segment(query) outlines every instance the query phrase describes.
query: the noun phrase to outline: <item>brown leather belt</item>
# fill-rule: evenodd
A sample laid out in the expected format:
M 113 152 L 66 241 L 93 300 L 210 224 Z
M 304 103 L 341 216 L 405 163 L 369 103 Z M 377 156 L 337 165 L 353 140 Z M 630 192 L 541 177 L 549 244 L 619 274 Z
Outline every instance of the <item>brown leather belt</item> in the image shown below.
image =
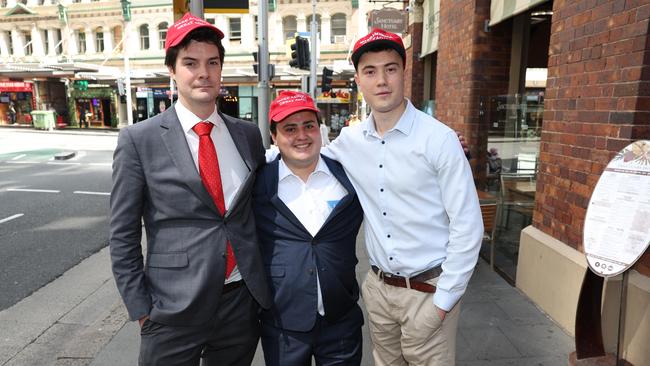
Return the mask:
M 243 284 L 243 280 L 239 280 L 239 281 L 232 282 L 224 284 L 222 291 L 222 295 L 223 294 L 227 293 L 233 290 L 242 286 Z
M 408 278 L 390 274 L 382 271 L 377 267 L 373 265 L 371 267 L 374 273 L 385 283 L 392 286 L 408 288 L 427 293 L 433 293 L 436 291 L 436 287 L 424 281 L 426 281 L 438 277 L 442 272 L 440 265 L 410 278 Z

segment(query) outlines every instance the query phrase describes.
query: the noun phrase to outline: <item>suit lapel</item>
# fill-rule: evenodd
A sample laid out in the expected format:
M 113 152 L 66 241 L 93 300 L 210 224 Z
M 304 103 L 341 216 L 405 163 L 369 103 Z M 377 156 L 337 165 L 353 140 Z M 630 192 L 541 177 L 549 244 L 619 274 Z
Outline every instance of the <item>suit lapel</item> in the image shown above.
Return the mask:
M 325 227 L 329 222 L 346 208 L 352 203 L 355 196 L 356 196 L 356 192 L 344 171 L 341 165 L 336 163 L 332 160 L 322 155 L 320 157 L 324 160 L 330 171 L 343 186 L 347 190 L 348 194 L 341 199 L 334 209 L 330 214 L 324 223 L 322 227 Z
M 171 159 L 183 178 L 185 177 L 187 185 L 199 198 L 204 204 L 220 215 L 218 210 L 212 198 L 205 188 L 196 167 L 187 143 L 186 137 L 173 106 L 163 113 L 161 127 L 161 137 Z
M 229 116 L 225 115 L 218 111 L 220 116 L 224 122 L 231 136 L 240 155 L 244 161 L 250 172 L 253 172 L 254 163 L 251 151 L 248 140 L 242 128 L 237 125 L 242 122 L 240 122 L 234 119 Z
M 283 215 L 288 220 L 311 238 L 311 234 L 302 224 L 299 220 L 282 200 L 278 197 L 279 171 L 279 156 L 272 162 L 268 163 L 270 173 L 266 182 L 267 186 L 267 193 L 269 191 L 270 201 L 277 211 Z

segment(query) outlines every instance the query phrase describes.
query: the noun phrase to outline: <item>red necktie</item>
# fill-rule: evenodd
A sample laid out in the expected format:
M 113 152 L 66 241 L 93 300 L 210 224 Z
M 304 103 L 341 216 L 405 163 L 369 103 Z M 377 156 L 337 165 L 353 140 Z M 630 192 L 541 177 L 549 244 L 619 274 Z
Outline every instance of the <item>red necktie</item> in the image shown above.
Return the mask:
M 211 131 L 214 125 L 209 122 L 199 122 L 192 128 L 199 136 L 199 149 L 198 153 L 199 161 L 199 170 L 202 181 L 205 187 L 211 196 L 220 213 L 225 216 L 226 210 L 218 159 L 215 147 L 210 136 Z M 228 240 L 227 245 L 226 272 L 226 278 L 229 277 L 236 264 L 235 257 L 230 243 Z

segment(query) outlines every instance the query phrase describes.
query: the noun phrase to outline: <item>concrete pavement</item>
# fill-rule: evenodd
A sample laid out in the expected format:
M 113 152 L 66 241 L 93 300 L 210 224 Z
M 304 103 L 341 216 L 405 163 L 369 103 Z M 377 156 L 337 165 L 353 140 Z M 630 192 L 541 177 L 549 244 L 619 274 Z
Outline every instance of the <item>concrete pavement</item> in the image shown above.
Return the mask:
M 97 366 L 136 365 L 139 343 L 138 328 L 135 322 L 128 322 L 125 310 L 120 300 L 112 278 L 108 249 L 104 248 L 49 284 L 10 308 L 0 312 L 0 366 L 35 366 L 46 365 L 67 366 L 88 365 Z M 573 339 L 530 302 L 524 295 L 490 270 L 484 260 L 480 260 L 463 300 L 457 345 L 457 365 L 466 366 L 491 365 L 527 365 L 566 366 L 568 354 L 574 349 Z M 360 262 L 356 273 L 360 281 L 367 275 L 368 263 L 363 242 L 359 239 L 357 252 Z M 370 338 L 365 325 L 364 330 L 364 356 L 362 365 L 372 365 Z M 264 365 L 259 348 L 253 365 Z

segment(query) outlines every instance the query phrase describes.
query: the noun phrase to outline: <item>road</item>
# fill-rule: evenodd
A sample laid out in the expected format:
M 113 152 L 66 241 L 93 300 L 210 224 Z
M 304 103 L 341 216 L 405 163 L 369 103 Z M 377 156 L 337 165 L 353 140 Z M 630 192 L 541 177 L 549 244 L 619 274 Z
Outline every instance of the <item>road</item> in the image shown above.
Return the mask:
M 78 134 L 44 133 L 36 131 L 19 131 L 0 129 L 0 259 L 0 310 L 6 309 L 56 278 L 83 260 L 108 244 L 108 219 L 112 153 L 116 138 L 116 134 Z M 73 151 L 77 154 L 69 160 L 55 160 L 54 155 L 64 151 Z

